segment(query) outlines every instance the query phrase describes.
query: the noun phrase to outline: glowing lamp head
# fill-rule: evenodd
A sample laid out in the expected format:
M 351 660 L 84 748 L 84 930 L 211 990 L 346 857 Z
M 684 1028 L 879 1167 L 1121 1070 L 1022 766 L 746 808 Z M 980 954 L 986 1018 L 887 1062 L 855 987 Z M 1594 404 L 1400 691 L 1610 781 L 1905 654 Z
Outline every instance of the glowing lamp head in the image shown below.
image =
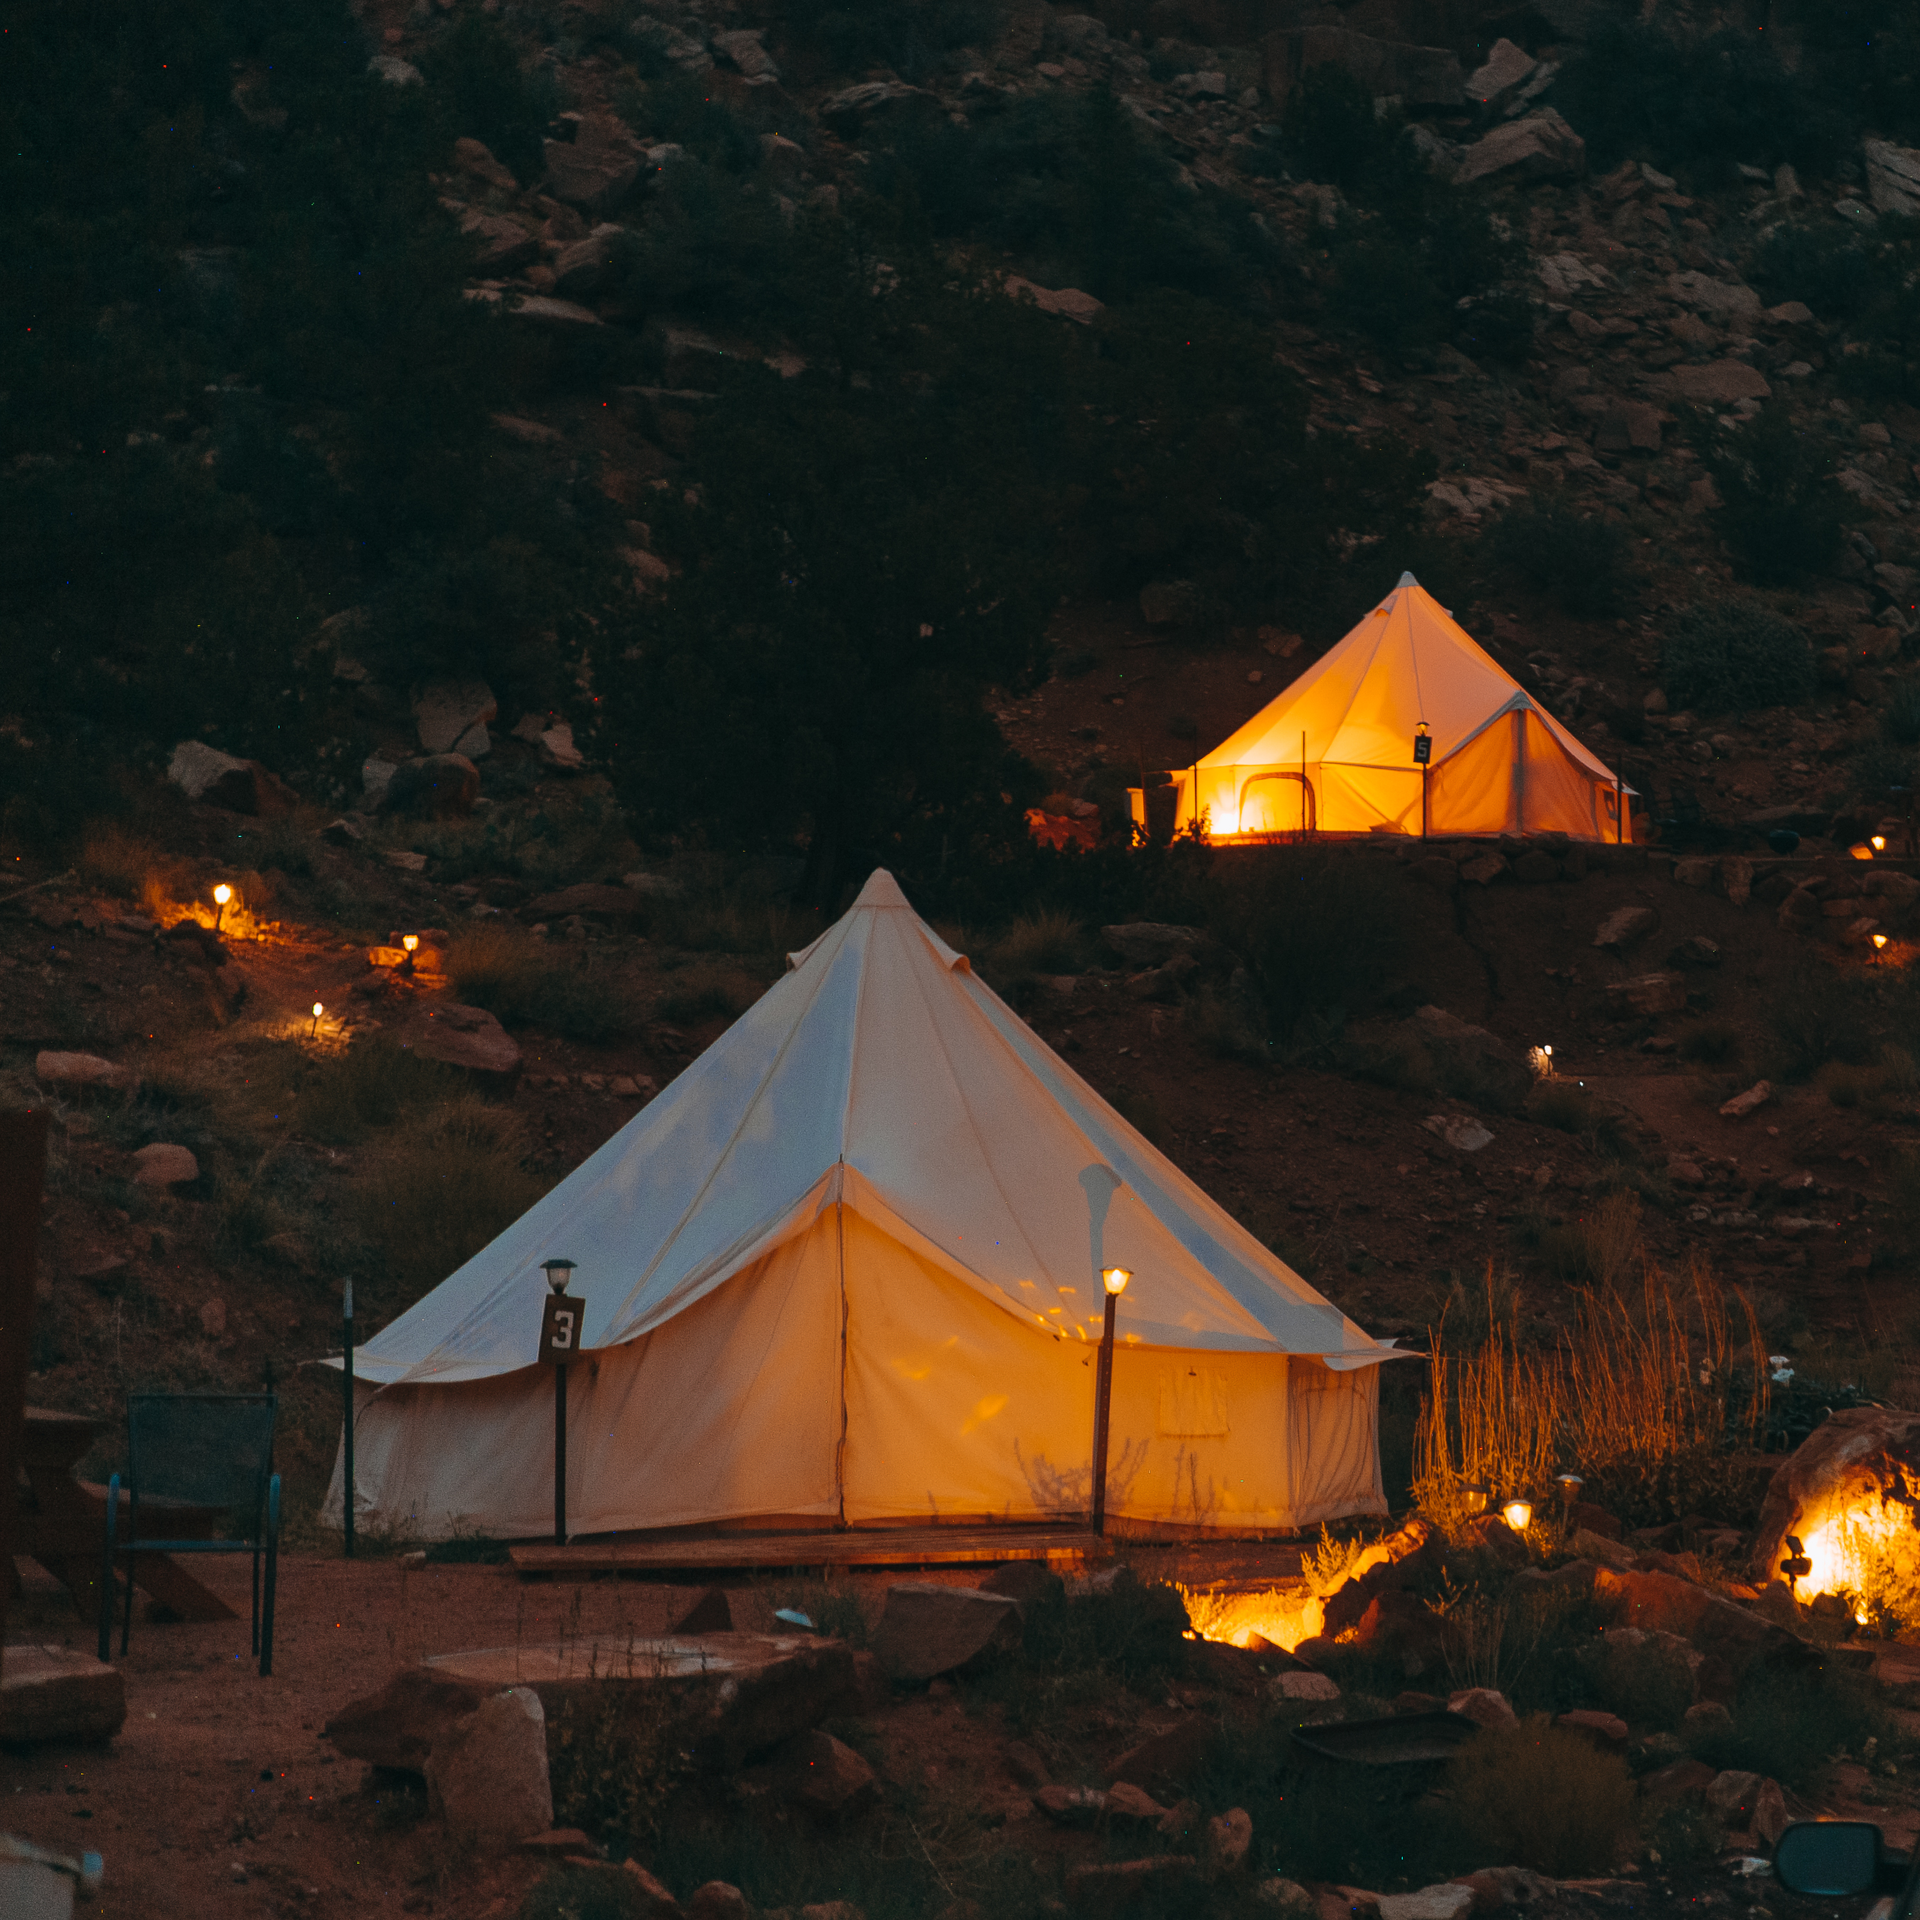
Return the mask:
M 405 952 L 410 955 L 417 951 L 420 944 L 420 939 L 418 935 L 409 933 L 403 937 L 401 944 Z
M 1460 1492 L 1463 1503 L 1469 1513 L 1476 1514 L 1483 1513 L 1489 1505 L 1489 1489 L 1483 1482 L 1470 1482 L 1462 1484 Z
M 1107 1295 L 1117 1297 L 1123 1293 L 1132 1277 L 1131 1270 L 1116 1266 L 1107 1268 L 1102 1271 L 1102 1280 Z
M 1888 936 L 1884 933 L 1874 933 L 1871 937 L 1873 946 L 1876 951 L 1882 950 L 1888 945 Z
M 232 897 L 232 887 L 224 882 L 214 887 L 213 896 L 217 904 L 222 907 L 229 903 Z
M 552 1258 L 543 1262 L 542 1266 L 551 1290 L 555 1295 L 564 1293 L 571 1275 L 577 1268 L 577 1263 L 567 1258 Z
M 315 1020 L 322 1016 L 324 1010 L 323 1003 L 316 1001 L 312 1007 L 312 1015 Z
M 1869 844 L 1876 854 L 1884 852 L 1887 845 L 1886 836 L 1877 834 L 1870 837 Z
M 1555 1484 L 1563 1499 L 1569 1503 L 1577 1499 L 1584 1484 L 1583 1478 L 1570 1470 L 1556 1475 Z
M 1507 1525 L 1515 1532 L 1523 1532 L 1532 1524 L 1533 1512 L 1531 1504 L 1524 1500 L 1515 1500 L 1508 1503 L 1503 1510 L 1503 1517 Z

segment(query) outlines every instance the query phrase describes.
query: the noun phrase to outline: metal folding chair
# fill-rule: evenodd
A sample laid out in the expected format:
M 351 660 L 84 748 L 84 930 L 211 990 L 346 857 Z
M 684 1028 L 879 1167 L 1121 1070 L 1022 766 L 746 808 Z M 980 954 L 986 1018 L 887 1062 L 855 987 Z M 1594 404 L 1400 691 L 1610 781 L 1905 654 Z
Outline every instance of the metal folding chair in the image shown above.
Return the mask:
M 271 1675 L 280 1509 L 280 1477 L 271 1471 L 277 1397 L 269 1393 L 243 1394 L 131 1394 L 128 1404 L 128 1511 L 125 1541 L 116 1544 L 120 1475 L 109 1482 L 103 1551 L 98 1658 L 109 1660 L 116 1552 L 127 1559 L 126 1606 L 120 1653 L 128 1652 L 133 1604 L 132 1556 L 143 1553 L 252 1553 L 253 1649 L 262 1676 Z M 142 1505 L 150 1509 L 213 1509 L 226 1514 L 231 1536 L 218 1539 L 139 1538 Z

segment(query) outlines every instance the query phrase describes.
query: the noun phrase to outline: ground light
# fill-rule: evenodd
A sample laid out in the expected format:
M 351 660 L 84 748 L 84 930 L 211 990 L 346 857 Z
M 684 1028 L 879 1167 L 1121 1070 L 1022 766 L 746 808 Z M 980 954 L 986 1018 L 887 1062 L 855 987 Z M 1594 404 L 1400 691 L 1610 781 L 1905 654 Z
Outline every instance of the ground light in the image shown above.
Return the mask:
M 567 1369 L 579 1355 L 580 1302 L 565 1291 L 577 1263 L 568 1258 L 552 1257 L 541 1263 L 551 1292 L 544 1304 L 539 1357 L 555 1371 L 554 1544 L 566 1544 L 566 1471 Z
M 1524 1533 L 1532 1523 L 1533 1511 L 1532 1504 L 1524 1500 L 1513 1500 L 1504 1506 L 1502 1516 L 1508 1526 L 1517 1533 Z
M 312 1007 L 312 1024 L 310 1030 L 310 1038 L 317 1037 L 317 1027 L 324 1010 L 323 1003 L 316 1001 Z
M 1133 1274 L 1127 1269 L 1116 1266 L 1103 1269 L 1101 1275 L 1105 1295 L 1104 1324 L 1097 1369 L 1092 1501 L 1092 1529 L 1097 1535 L 1104 1531 L 1112 1369 L 1117 1303 Z
M 1490 1503 L 1490 1490 L 1483 1482 L 1463 1483 L 1459 1490 L 1463 1504 L 1469 1513 L 1477 1515 L 1486 1511 Z
M 214 887 L 213 896 L 216 902 L 216 921 L 214 930 L 217 934 L 220 930 L 225 910 L 233 895 L 233 888 L 224 882 Z
M 1555 1477 L 1555 1486 L 1560 1495 L 1565 1506 L 1569 1509 L 1579 1498 L 1584 1485 L 1583 1477 L 1569 1470 L 1561 1473 Z

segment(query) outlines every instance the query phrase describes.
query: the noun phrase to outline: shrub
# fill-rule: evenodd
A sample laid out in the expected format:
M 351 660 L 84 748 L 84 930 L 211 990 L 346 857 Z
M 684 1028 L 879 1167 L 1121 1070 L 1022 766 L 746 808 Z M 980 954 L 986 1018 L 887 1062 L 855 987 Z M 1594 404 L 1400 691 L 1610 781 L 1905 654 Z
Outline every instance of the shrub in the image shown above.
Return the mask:
M 1722 1019 L 1702 1019 L 1687 1026 L 1678 1037 L 1676 1050 L 1681 1059 L 1708 1065 L 1724 1065 L 1737 1058 L 1742 1047 L 1738 1029 L 1729 1021 Z
M 178 863 L 169 860 L 151 840 L 114 823 L 90 833 L 82 843 L 78 863 L 83 874 L 105 890 L 125 899 L 141 900 L 145 895 L 150 881 L 168 875 Z
M 1757 599 L 1735 595 L 1696 604 L 1682 611 L 1668 627 L 1663 656 L 1663 684 L 1673 707 L 1712 713 L 1790 704 L 1810 696 L 1814 685 L 1813 651 L 1800 628 Z
M 1724 504 L 1717 523 L 1744 574 L 1762 584 L 1780 584 L 1828 569 L 1837 553 L 1844 528 L 1855 515 L 1855 505 L 1833 477 L 1831 457 L 1818 435 L 1802 430 L 1785 403 L 1775 403 L 1736 430 L 1704 441 L 1703 456 Z
M 658 1012 L 669 1020 L 693 1022 L 721 1015 L 730 1021 L 746 1010 L 758 996 L 754 984 L 737 974 L 704 970 L 691 972 L 658 1002 Z
M 462 1001 L 488 1009 L 508 1027 L 535 1026 L 561 1037 L 600 1042 L 632 1033 L 639 1026 L 639 1014 L 626 987 L 593 965 L 585 951 L 554 943 L 498 920 L 460 931 L 449 943 L 445 960 L 452 985 Z
M 1855 989 L 1848 981 L 1816 963 L 1804 969 L 1772 999 L 1769 1016 L 1780 1046 L 1775 1068 L 1777 1077 L 1791 1081 L 1806 1080 L 1829 1062 L 1858 1065 L 1870 1056 L 1871 1040 Z
M 1289 105 L 1286 124 L 1289 142 L 1307 178 L 1335 185 L 1351 198 L 1370 205 L 1424 198 L 1430 176 L 1405 136 L 1405 122 L 1396 115 L 1379 115 L 1369 92 L 1356 77 L 1337 64 L 1327 63 L 1309 70 Z
M 1226 890 L 1217 926 L 1224 942 L 1242 957 L 1267 1007 L 1276 1039 L 1293 1035 L 1303 1021 L 1345 1010 L 1383 986 L 1404 952 L 1406 921 L 1397 867 L 1355 850 L 1275 848 L 1263 848 L 1247 860 Z
M 386 1133 L 379 1155 L 356 1187 L 356 1215 L 363 1235 L 381 1251 L 383 1269 L 408 1290 L 438 1284 L 519 1217 L 545 1192 L 545 1185 L 523 1165 L 525 1142 L 513 1112 L 467 1093 Z
M 356 1143 L 372 1132 L 404 1120 L 413 1121 L 430 1112 L 458 1089 L 458 1077 L 450 1070 L 388 1040 L 376 1040 L 321 1059 L 299 1089 L 297 1112 L 301 1129 L 315 1139 L 342 1144 Z
M 1517 1862 L 1557 1878 L 1602 1871 L 1610 1865 L 1616 1843 L 1631 1813 L 1634 1788 L 1623 1757 L 1603 1752 L 1539 1714 L 1511 1726 L 1485 1728 L 1462 1749 L 1449 1768 L 1455 1814 L 1482 1856 Z
M 1091 944 L 1085 926 L 1072 914 L 1045 908 L 1015 919 L 981 956 L 981 972 L 995 991 L 1016 1004 L 1029 992 L 1038 976 L 1079 973 L 1091 962 Z
M 1538 1123 L 1576 1134 L 1585 1133 L 1593 1123 L 1593 1102 L 1584 1090 L 1575 1083 L 1560 1078 L 1541 1081 L 1530 1093 L 1525 1106 L 1526 1115 Z
M 1699 1757 L 1720 1768 L 1748 1770 L 1771 1776 L 1792 1789 L 1807 1786 L 1842 1752 L 1858 1756 L 1869 1739 L 1887 1740 L 1892 1732 L 1890 1719 L 1870 1678 L 1855 1678 L 1843 1668 L 1822 1672 L 1758 1670 L 1739 1691 L 1732 1726 L 1700 1742 Z
M 1515 572 L 1536 591 L 1549 595 L 1565 612 L 1606 616 L 1618 613 L 1631 598 L 1633 579 L 1628 562 L 1629 536 L 1625 527 L 1580 513 L 1554 494 L 1534 493 L 1526 505 L 1510 511 L 1494 526 L 1488 543 L 1495 559 Z
M 1897 683 L 1890 695 L 1881 717 L 1882 728 L 1888 739 L 1908 747 L 1920 744 L 1920 676 L 1908 676 Z

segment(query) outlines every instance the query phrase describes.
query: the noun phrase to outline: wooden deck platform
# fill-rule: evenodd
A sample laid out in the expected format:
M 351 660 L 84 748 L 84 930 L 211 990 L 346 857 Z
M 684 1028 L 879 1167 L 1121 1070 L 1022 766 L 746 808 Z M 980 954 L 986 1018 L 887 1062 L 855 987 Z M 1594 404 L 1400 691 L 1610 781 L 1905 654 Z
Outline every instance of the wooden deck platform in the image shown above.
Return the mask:
M 1112 1541 L 1077 1528 L 930 1528 L 768 1533 L 744 1532 L 693 1538 L 632 1539 L 601 1542 L 515 1545 L 508 1550 L 511 1563 L 521 1574 L 663 1573 L 848 1567 L 895 1567 L 981 1565 L 1040 1560 L 1061 1570 L 1112 1554 Z

